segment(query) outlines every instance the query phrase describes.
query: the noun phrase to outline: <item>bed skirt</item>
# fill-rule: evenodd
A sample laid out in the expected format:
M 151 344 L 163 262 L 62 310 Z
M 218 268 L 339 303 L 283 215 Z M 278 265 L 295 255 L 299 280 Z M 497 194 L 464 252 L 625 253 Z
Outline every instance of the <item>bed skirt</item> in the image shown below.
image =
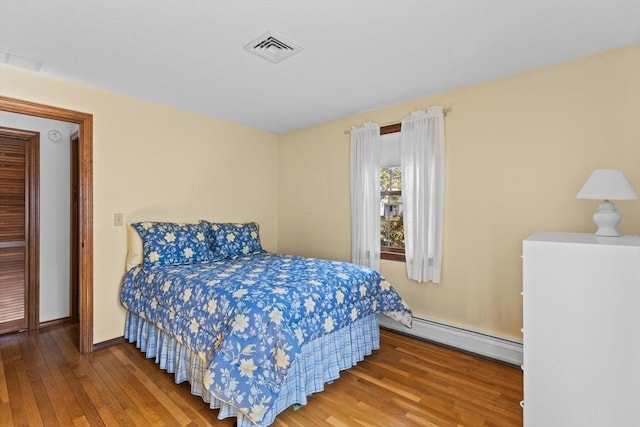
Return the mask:
M 350 325 L 303 345 L 299 354 L 291 365 L 279 394 L 274 404 L 261 421 L 260 426 L 266 426 L 272 424 L 278 414 L 294 404 L 303 405 L 307 404 L 307 396 L 323 390 L 325 383 L 329 383 L 338 378 L 340 371 L 350 368 L 379 347 L 379 330 L 377 314 L 358 320 Z M 203 386 L 203 376 L 207 369 L 208 363 L 163 331 L 156 328 L 154 324 L 130 312 L 127 312 L 124 337 L 130 342 L 136 342 L 136 347 L 146 354 L 147 358 L 155 358 L 161 369 L 174 374 L 176 383 L 189 382 L 192 394 L 199 396 L 214 409 L 219 409 L 218 418 L 237 417 L 237 427 L 255 427 L 256 425 L 234 407 L 218 399 Z

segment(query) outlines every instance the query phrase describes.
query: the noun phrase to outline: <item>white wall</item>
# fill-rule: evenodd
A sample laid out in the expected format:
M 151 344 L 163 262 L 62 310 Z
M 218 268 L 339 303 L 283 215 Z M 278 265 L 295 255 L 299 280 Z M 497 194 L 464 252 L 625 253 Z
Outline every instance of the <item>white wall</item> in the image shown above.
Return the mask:
M 70 135 L 79 128 L 75 124 L 0 111 L 0 126 L 40 132 L 40 303 L 40 322 L 63 318 L 70 315 L 70 207 Z M 62 133 L 62 141 L 55 143 L 49 140 L 46 134 L 54 128 Z

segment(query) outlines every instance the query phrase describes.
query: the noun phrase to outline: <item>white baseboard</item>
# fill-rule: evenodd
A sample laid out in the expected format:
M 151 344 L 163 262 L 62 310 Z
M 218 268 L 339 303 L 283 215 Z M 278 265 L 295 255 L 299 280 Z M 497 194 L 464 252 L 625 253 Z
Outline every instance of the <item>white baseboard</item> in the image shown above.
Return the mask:
M 429 320 L 413 317 L 413 327 L 409 329 L 397 322 L 385 316 L 379 315 L 380 326 L 406 334 L 456 348 L 490 358 L 506 362 L 515 365 L 522 365 L 523 359 L 522 343 L 445 324 Z

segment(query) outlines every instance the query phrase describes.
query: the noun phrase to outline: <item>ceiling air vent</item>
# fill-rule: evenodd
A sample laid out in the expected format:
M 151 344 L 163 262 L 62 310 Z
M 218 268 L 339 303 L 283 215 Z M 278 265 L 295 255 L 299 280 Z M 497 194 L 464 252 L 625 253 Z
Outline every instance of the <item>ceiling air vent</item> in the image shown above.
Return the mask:
M 287 58 L 294 55 L 302 50 L 302 48 L 272 32 L 267 32 L 267 33 L 257 38 L 246 45 L 244 49 L 270 61 L 274 63 L 278 63 Z
M 16 54 L 8 51 L 0 50 L 0 64 L 6 64 L 12 66 L 29 70 L 39 72 L 43 65 L 43 61 Z

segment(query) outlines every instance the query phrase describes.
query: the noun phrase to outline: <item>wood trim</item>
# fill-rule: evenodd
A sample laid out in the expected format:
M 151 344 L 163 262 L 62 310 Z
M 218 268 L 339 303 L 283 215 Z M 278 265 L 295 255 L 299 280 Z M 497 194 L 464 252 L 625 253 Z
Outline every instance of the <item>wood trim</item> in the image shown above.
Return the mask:
M 107 348 L 110 347 L 121 344 L 125 344 L 127 343 L 126 339 L 122 336 L 123 337 L 117 337 L 109 340 L 94 344 L 93 346 L 93 350 L 96 351 L 102 350 Z
M 93 196 L 93 169 L 92 152 L 93 116 L 89 114 L 0 96 L 0 110 L 15 113 L 75 123 L 79 125 L 79 173 L 80 177 L 79 188 L 79 236 L 80 240 L 79 263 L 80 272 L 79 277 L 79 350 L 83 353 L 89 353 L 93 351 L 93 208 L 92 204 Z
M 78 322 L 78 297 L 79 267 L 78 269 L 79 239 L 78 228 L 79 206 L 78 202 L 79 196 L 78 192 L 79 174 L 79 132 L 74 132 L 70 138 L 70 215 L 70 256 L 69 260 L 70 274 L 70 284 L 69 288 L 70 292 L 70 315 L 71 321 Z
M 18 332 L 23 332 L 25 327 L 24 324 L 24 320 L 22 319 L 18 319 L 18 320 L 3 322 L 2 326 L 0 326 L 0 335 L 9 333 Z
M 29 222 L 28 229 L 28 284 L 29 282 L 27 299 L 28 309 L 27 324 L 30 331 L 39 329 L 40 298 L 39 273 L 40 258 L 39 256 L 40 206 L 40 142 L 39 133 L 35 133 L 29 140 L 29 145 L 28 154 L 29 158 L 27 163 L 29 168 L 28 179 L 29 202 L 27 206 Z
M 41 331 L 43 328 L 47 328 L 61 325 L 69 323 L 72 323 L 73 321 L 71 317 L 65 317 L 63 318 L 55 319 L 47 321 L 40 323 L 39 328 Z
M 394 248 L 382 246 L 381 248 L 380 257 L 381 259 L 406 262 L 405 252 L 403 248 Z
M 92 151 L 93 119 L 91 115 L 85 115 L 79 125 L 80 142 L 79 149 L 79 210 L 79 235 L 80 239 L 79 246 L 80 251 L 79 258 L 79 320 L 80 326 L 79 345 L 81 353 L 89 353 L 93 351 L 93 204 L 93 158 Z
M 31 131 L 27 130 L 11 128 L 7 127 L 2 127 L 2 135 L 9 138 L 17 139 L 25 141 L 29 140 L 33 136 L 38 135 L 38 132 Z
M 392 133 L 396 133 L 401 131 L 401 123 L 394 123 L 396 124 L 392 124 L 380 127 L 380 134 L 383 135 Z

